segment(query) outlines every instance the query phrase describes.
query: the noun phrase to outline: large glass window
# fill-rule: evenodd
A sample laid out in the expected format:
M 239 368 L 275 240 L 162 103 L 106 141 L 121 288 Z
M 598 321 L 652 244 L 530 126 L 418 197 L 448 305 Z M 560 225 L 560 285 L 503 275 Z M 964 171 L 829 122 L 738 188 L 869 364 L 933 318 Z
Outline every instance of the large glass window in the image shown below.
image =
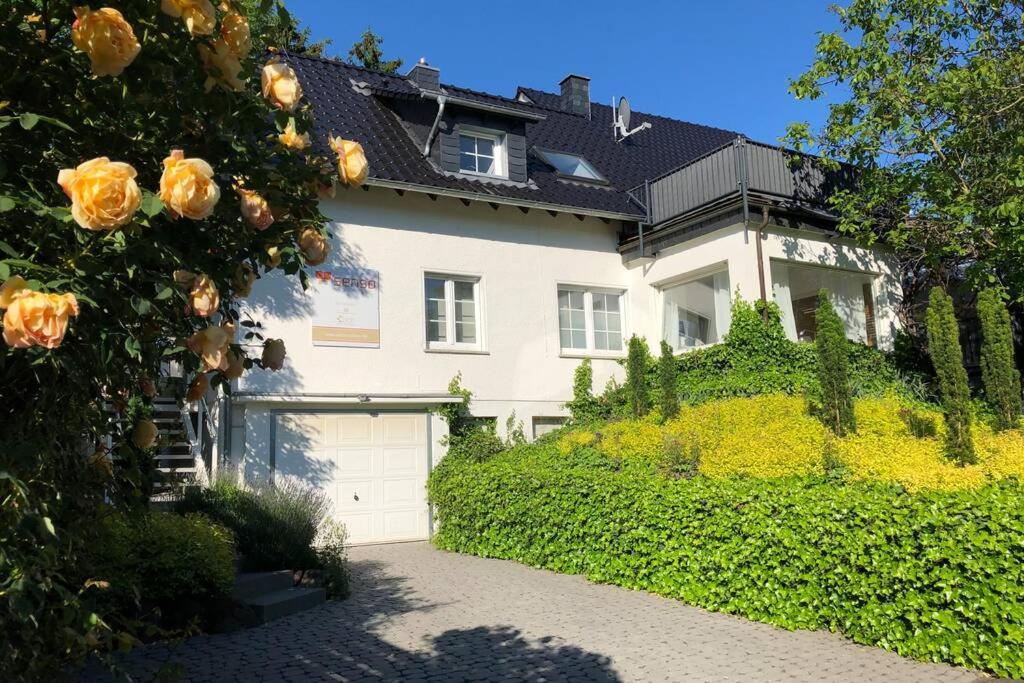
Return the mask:
M 460 170 L 466 173 L 497 176 L 505 176 L 502 152 L 502 135 L 480 132 L 469 131 L 459 133 L 459 156 Z
M 873 274 L 824 267 L 800 265 L 779 261 L 773 261 L 771 267 L 774 297 L 782 312 L 782 322 L 789 338 L 799 341 L 813 341 L 816 330 L 816 312 L 819 292 L 822 288 L 827 290 L 835 310 L 843 321 L 848 339 L 876 345 L 875 304 L 873 292 Z
M 537 153 L 550 165 L 563 175 L 589 180 L 605 181 L 603 177 L 586 159 L 578 155 L 537 149 Z
M 728 273 L 725 269 L 687 280 L 663 289 L 664 315 L 663 338 L 676 351 L 699 347 L 721 341 L 728 329 L 730 312 L 730 298 Z
M 596 290 L 566 286 L 560 286 L 558 290 L 558 309 L 560 345 L 563 350 L 620 352 L 623 348 L 623 312 L 621 291 Z
M 461 347 L 479 347 L 480 342 L 479 307 L 479 279 L 461 276 L 441 275 L 429 274 L 424 279 L 426 332 L 428 348 Z

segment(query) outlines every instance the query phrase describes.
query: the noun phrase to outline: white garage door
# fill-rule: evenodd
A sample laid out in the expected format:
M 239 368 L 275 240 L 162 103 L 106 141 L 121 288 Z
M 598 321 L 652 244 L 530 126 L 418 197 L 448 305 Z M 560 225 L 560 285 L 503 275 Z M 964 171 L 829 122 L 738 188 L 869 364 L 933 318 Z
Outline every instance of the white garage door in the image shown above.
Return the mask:
M 327 491 L 333 503 L 335 517 L 347 526 L 349 543 L 363 543 L 425 539 L 428 535 L 428 509 L 426 499 L 426 479 L 428 471 L 427 438 L 427 417 L 422 413 L 285 413 L 276 415 L 275 444 L 275 476 L 296 479 Z

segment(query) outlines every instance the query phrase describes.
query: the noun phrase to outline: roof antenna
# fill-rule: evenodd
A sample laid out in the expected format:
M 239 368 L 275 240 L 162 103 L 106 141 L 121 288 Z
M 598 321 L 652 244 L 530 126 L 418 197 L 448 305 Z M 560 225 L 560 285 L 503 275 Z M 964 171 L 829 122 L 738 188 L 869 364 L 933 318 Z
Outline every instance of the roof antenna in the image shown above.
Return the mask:
M 618 106 L 616 107 L 614 95 L 612 101 L 612 107 L 615 119 L 613 123 L 613 136 L 617 142 L 629 136 L 652 127 L 651 122 L 644 122 L 630 131 L 629 127 L 631 116 L 631 110 L 627 99 L 624 97 L 619 98 Z

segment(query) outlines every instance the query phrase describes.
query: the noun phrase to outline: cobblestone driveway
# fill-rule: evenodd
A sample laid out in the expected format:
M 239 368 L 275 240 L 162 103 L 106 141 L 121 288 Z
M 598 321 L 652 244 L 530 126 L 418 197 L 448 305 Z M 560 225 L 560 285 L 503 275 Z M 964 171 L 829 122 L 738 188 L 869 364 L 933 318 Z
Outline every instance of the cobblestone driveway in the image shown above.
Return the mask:
M 245 631 L 193 638 L 175 647 L 151 646 L 131 653 L 124 665 L 141 680 L 151 680 L 161 666 L 189 681 L 458 681 L 481 680 L 702 681 L 977 681 L 980 674 L 940 665 L 918 663 L 878 649 L 859 646 L 829 633 L 791 632 L 725 615 L 710 613 L 671 600 L 501 561 L 440 552 L 423 543 L 353 548 L 351 553 L 354 575 L 353 597 Z M 108 676 L 91 668 L 83 680 L 109 680 Z

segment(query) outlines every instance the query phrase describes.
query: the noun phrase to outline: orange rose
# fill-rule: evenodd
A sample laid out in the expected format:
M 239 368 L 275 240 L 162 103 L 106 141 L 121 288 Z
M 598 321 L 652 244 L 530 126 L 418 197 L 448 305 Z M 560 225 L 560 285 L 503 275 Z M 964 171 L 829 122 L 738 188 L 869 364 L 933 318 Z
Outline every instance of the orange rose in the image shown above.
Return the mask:
M 293 120 L 290 120 L 284 131 L 277 136 L 283 146 L 299 151 L 303 150 L 310 145 L 310 138 L 308 133 L 298 134 Z
M 237 355 L 234 351 L 229 350 L 227 353 L 227 367 L 221 371 L 223 375 L 227 380 L 234 380 L 239 378 L 244 372 L 244 356 Z
M 206 374 L 198 373 L 189 387 L 185 397 L 187 402 L 194 402 L 204 397 L 209 388 L 210 382 L 209 378 Z
M 247 297 L 251 292 L 253 284 L 255 280 L 255 274 L 251 266 L 247 263 L 241 263 L 235 270 L 232 281 L 233 289 L 232 294 L 237 297 Z
M 128 163 L 112 162 L 106 157 L 98 157 L 81 164 L 74 169 L 64 169 L 59 172 L 57 181 L 72 202 L 72 216 L 80 227 L 90 230 L 113 230 L 130 221 L 141 204 L 141 194 L 135 180 L 136 172 Z
M 368 164 L 362 147 L 359 143 L 337 137 L 329 137 L 330 148 L 338 155 L 338 174 L 341 182 L 347 185 L 357 186 L 362 185 L 368 174 Z
M 195 220 L 202 220 L 211 214 L 220 196 L 219 188 L 213 180 L 213 170 L 206 161 L 196 158 L 186 159 L 182 150 L 172 150 L 169 157 L 164 160 L 164 169 L 160 182 L 160 199 L 175 217 L 182 216 Z
M 327 241 L 319 231 L 312 228 L 306 228 L 301 234 L 298 241 L 299 247 L 308 265 L 314 266 L 322 264 L 326 259 L 330 251 L 329 245 Z
M 266 229 L 275 221 L 268 204 L 264 198 L 256 192 L 244 189 L 239 189 L 240 201 L 240 211 L 244 219 L 256 229 L 261 231 Z
M 216 17 L 214 8 L 210 0 L 162 0 L 161 8 L 164 13 L 175 18 L 182 18 L 191 36 L 200 35 L 208 35 L 213 33 L 216 23 Z
M 202 372 L 207 372 L 211 370 L 223 370 L 227 368 L 227 353 L 229 349 L 229 345 L 233 338 L 234 329 L 233 325 L 223 325 L 219 326 L 210 326 L 193 334 L 187 341 L 188 348 L 198 355 L 203 360 Z
M 286 355 L 286 349 L 283 340 L 277 339 L 268 339 L 264 342 L 264 346 L 261 359 L 263 367 L 274 371 L 278 371 L 282 369 Z
M 230 11 L 221 19 L 221 37 L 231 51 L 238 59 L 243 60 L 248 56 L 251 50 L 251 39 L 249 23 L 246 17 L 234 11 Z
M 238 57 L 232 52 L 225 40 L 221 38 L 213 41 L 210 45 L 200 44 L 196 46 L 208 76 L 204 84 L 205 91 L 209 92 L 215 85 L 219 84 L 227 90 L 240 91 L 244 90 L 244 83 L 239 77 L 242 67 Z
M 3 337 L 8 346 L 15 348 L 27 348 L 33 346 L 39 346 L 49 349 L 57 348 L 61 343 L 68 327 L 70 317 L 79 315 L 79 308 L 76 297 L 72 294 L 48 294 L 33 291 L 24 286 L 23 278 L 15 276 L 4 283 L 0 290 L 0 308 L 7 308 L 3 317 Z
M 76 18 L 72 25 L 71 38 L 74 45 L 89 57 L 93 73 L 98 76 L 118 76 L 131 64 L 141 50 L 141 46 L 135 36 L 132 27 L 118 10 L 107 7 L 94 11 L 86 6 L 73 8 Z
M 140 420 L 135 426 L 132 432 L 131 439 L 133 444 L 140 449 L 144 450 L 150 448 L 155 444 L 158 434 L 158 430 L 155 424 L 149 420 Z
M 194 281 L 189 292 L 189 303 L 188 308 L 198 316 L 203 317 L 208 317 L 218 310 L 220 302 L 218 289 L 210 277 L 204 274 L 198 274 Z
M 281 62 L 275 57 L 264 66 L 261 76 L 262 94 L 274 106 L 288 112 L 293 112 L 302 96 L 302 89 L 295 72 L 290 66 Z
M 282 257 L 279 246 L 269 246 L 266 250 L 267 257 L 265 264 L 267 270 L 271 270 L 280 265 Z

